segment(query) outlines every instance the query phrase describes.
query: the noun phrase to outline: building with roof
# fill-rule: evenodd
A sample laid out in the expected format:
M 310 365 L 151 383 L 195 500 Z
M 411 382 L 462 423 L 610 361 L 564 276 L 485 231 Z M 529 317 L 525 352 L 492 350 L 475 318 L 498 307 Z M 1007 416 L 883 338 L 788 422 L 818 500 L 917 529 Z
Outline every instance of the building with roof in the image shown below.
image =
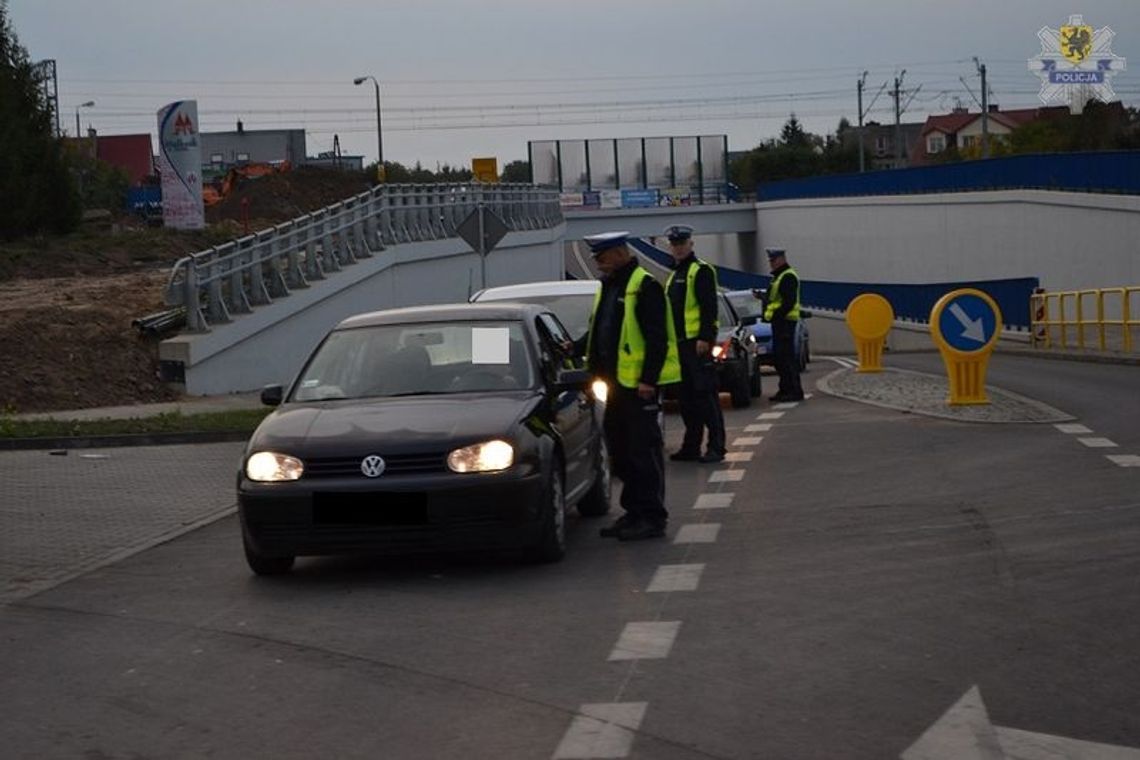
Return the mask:
M 905 167 L 909 165 L 910 153 L 924 126 L 923 122 L 901 123 L 897 131 L 901 138 L 902 154 L 901 159 L 896 148 L 896 127 L 892 124 L 882 124 L 871 120 L 862 126 L 861 139 L 863 145 L 865 166 L 867 170 L 879 170 Z M 860 128 L 854 126 L 844 132 L 842 138 L 844 146 L 858 145 L 860 138 Z
M 980 155 L 983 129 L 982 112 L 971 112 L 965 108 L 956 108 L 950 114 L 930 115 L 922 127 L 916 144 L 912 145 L 912 166 L 932 163 L 938 160 L 939 155 L 952 148 L 962 152 Z M 1066 118 L 1070 111 L 1066 106 L 1017 109 L 1003 111 L 993 104 L 989 108 L 987 129 L 992 144 L 1009 139 L 1009 135 L 1018 128 L 1027 124 L 1044 119 Z
M 304 129 L 246 130 L 239 120 L 234 131 L 220 132 L 199 132 L 202 164 L 221 170 L 236 165 L 248 163 L 276 163 L 287 162 L 296 166 L 306 163 L 306 137 Z

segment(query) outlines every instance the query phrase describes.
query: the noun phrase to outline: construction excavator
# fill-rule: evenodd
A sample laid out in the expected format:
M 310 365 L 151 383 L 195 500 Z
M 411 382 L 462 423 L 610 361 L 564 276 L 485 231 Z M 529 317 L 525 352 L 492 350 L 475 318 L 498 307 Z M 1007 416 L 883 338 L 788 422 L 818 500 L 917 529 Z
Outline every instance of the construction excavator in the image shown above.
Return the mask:
M 208 207 L 220 203 L 245 180 L 291 171 L 291 164 L 288 160 L 279 162 L 251 162 L 232 167 L 223 175 L 214 181 L 203 184 L 203 197 L 204 205 Z

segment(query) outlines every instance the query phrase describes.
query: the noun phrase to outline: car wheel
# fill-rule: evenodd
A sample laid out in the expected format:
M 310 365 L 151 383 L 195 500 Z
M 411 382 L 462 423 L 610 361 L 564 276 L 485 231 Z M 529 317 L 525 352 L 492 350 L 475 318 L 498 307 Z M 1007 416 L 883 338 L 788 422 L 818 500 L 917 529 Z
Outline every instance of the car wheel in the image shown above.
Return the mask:
M 256 551 L 243 536 L 243 546 L 246 560 L 249 567 L 255 574 L 263 576 L 278 575 L 288 573 L 294 565 L 295 557 L 290 555 L 282 556 L 270 556 L 262 554 Z
M 754 398 L 762 397 L 762 365 L 758 358 L 753 365 L 753 371 L 750 377 L 750 395 Z
M 551 466 L 551 472 L 540 517 L 540 532 L 538 541 L 531 551 L 531 558 L 537 562 L 548 563 L 560 561 L 565 556 L 565 500 L 561 462 L 555 460 Z
M 808 368 L 809 358 L 809 346 L 807 342 L 804 342 L 801 349 L 798 359 L 800 372 L 806 372 Z
M 604 516 L 610 509 L 611 483 L 611 475 L 609 453 L 605 438 L 601 437 L 599 441 L 596 469 L 597 475 L 594 483 L 590 489 L 578 503 L 578 511 L 580 515 L 588 517 Z
M 751 403 L 750 382 L 747 371 L 746 358 L 743 362 L 737 362 L 734 370 L 730 388 L 731 399 L 733 408 L 744 408 L 749 407 Z

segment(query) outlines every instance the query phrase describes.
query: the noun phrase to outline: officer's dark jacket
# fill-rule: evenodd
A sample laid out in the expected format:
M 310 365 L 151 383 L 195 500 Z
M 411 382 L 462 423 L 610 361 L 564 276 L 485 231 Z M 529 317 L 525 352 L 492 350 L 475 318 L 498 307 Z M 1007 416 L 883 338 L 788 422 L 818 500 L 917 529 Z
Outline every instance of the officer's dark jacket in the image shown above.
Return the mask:
M 780 281 L 779 292 L 781 296 L 781 304 L 774 312 L 770 321 L 783 320 L 796 305 L 798 298 L 797 293 L 799 285 L 798 279 L 795 273 L 791 272 Z M 790 268 L 789 264 L 785 263 L 771 272 L 771 282 L 775 282 L 781 273 Z
M 716 321 L 718 312 L 716 287 L 713 273 L 709 267 L 701 267 L 696 274 L 694 284 L 695 293 L 700 311 L 700 327 L 696 339 L 714 343 L 717 335 Z M 695 253 L 690 255 L 676 264 L 675 272 L 668 296 L 671 305 L 676 335 L 679 342 L 686 340 L 685 319 L 685 306 L 688 270 L 690 266 L 697 266 Z
M 603 279 L 601 295 L 592 325 L 593 334 L 587 366 L 597 375 L 613 381 L 616 377 L 620 333 L 625 312 L 625 293 L 630 277 L 639 265 L 634 258 L 630 263 Z M 643 279 L 637 302 L 636 317 L 646 343 L 644 363 L 639 381 L 656 387 L 665 360 L 667 348 L 666 307 L 663 287 L 651 276 Z

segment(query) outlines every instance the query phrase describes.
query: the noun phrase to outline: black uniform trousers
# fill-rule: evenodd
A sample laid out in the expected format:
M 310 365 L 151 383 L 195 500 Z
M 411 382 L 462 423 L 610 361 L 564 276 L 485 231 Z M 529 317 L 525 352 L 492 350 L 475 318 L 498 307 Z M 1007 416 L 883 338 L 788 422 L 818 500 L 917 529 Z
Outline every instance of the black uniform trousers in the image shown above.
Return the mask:
M 779 375 L 778 395 L 791 398 L 803 399 L 803 392 L 800 379 L 799 364 L 795 349 L 795 321 L 783 319 L 774 319 L 772 323 L 773 358 L 776 369 Z
M 715 364 L 711 355 L 698 356 L 696 350 L 696 339 L 678 341 L 679 358 L 681 362 L 682 378 L 679 390 L 679 401 L 681 414 L 685 427 L 685 431 L 681 451 L 699 455 L 706 428 L 708 432 L 707 452 L 715 454 L 724 454 L 726 450 L 724 421 L 719 399 L 719 391 Z
M 659 393 L 651 400 L 643 400 L 636 391 L 611 382 L 610 394 L 607 400 L 604 419 L 604 430 L 613 462 L 613 474 L 623 481 L 620 503 L 629 518 L 664 526 L 669 516 L 664 504 L 664 470 L 663 437 L 659 419 L 661 408 Z

